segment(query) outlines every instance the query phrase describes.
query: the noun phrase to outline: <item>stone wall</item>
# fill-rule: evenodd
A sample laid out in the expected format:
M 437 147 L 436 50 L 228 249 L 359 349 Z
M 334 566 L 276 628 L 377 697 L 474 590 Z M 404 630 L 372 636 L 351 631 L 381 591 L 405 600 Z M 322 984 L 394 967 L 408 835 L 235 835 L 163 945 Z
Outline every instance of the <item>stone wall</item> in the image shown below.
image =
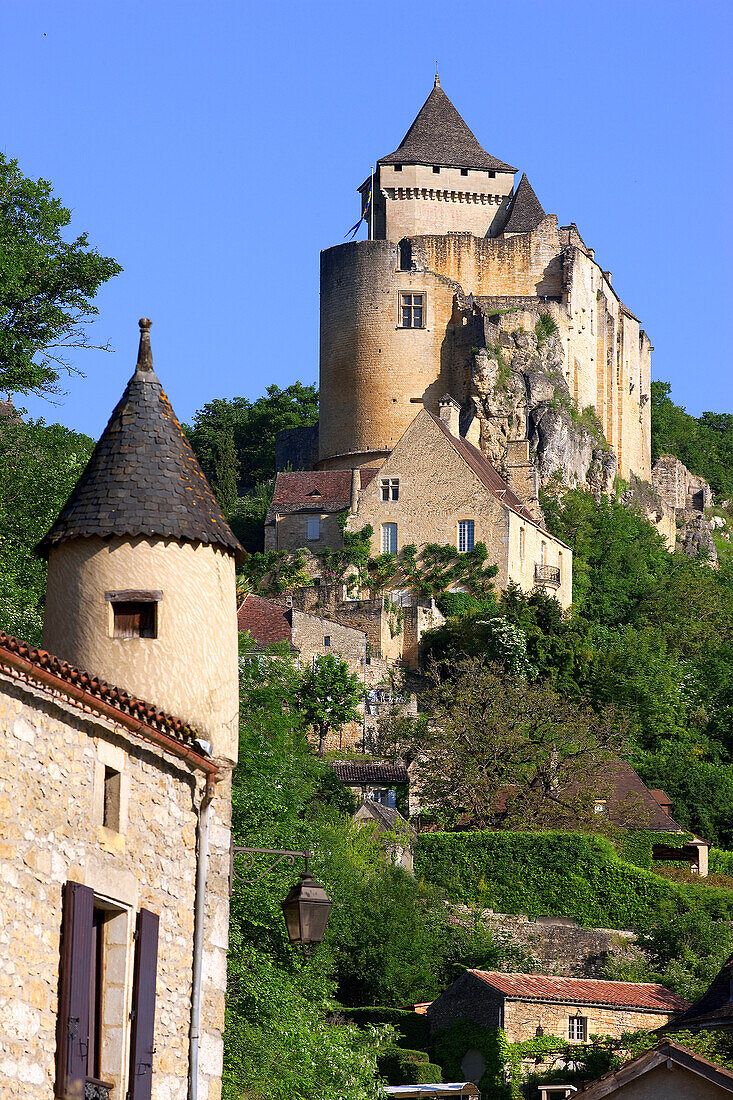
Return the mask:
M 534 1037 L 538 1026 L 542 1027 L 545 1034 L 569 1040 L 569 1017 L 579 1015 L 586 1020 L 586 1035 L 596 1034 L 618 1038 L 624 1033 L 638 1029 L 652 1030 L 670 1021 L 674 1014 L 603 1007 L 569 1002 L 565 1004 L 554 1004 L 506 1000 L 504 1006 L 504 1029 L 509 1042 L 520 1042 Z
M 92 888 L 109 915 L 105 926 L 107 961 L 102 1020 L 103 1033 L 102 1078 L 115 1083 L 114 1097 L 126 1096 L 135 915 L 142 906 L 160 915 L 153 1085 L 155 1100 L 186 1100 L 187 1089 L 196 863 L 196 808 L 202 796 L 202 779 L 180 760 L 32 685 L 0 675 L 0 770 L 5 782 L 0 798 L 0 934 L 3 962 L 0 974 L 0 1093 L 8 1100 L 48 1100 L 54 1090 L 63 883 L 70 879 Z M 211 811 L 199 1095 L 204 1100 L 219 1100 L 221 1085 L 228 923 L 229 781 L 218 791 Z M 118 828 L 103 825 L 105 766 L 121 773 Z
M 472 233 L 481 238 L 494 233 L 503 223 L 513 188 L 514 174 L 509 172 L 491 172 L 486 169 L 467 169 L 433 166 L 406 165 L 378 165 L 375 210 L 375 236 L 395 241 L 425 233 Z

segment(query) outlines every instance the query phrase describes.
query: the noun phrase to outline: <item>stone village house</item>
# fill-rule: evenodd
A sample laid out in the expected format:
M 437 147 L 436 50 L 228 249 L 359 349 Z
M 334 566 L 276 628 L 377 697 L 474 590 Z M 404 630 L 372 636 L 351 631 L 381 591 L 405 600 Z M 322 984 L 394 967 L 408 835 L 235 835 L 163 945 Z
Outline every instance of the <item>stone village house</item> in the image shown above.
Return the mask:
M 49 562 L 43 650 L 0 634 L 0 933 L 4 961 L 0 977 L 0 1094 L 9 1100 L 187 1100 L 219 1100 L 221 1083 L 228 933 L 231 770 L 237 759 L 238 715 L 235 557 L 240 547 L 226 523 L 153 370 L 148 321 L 142 321 L 138 365 L 81 478 L 41 548 Z

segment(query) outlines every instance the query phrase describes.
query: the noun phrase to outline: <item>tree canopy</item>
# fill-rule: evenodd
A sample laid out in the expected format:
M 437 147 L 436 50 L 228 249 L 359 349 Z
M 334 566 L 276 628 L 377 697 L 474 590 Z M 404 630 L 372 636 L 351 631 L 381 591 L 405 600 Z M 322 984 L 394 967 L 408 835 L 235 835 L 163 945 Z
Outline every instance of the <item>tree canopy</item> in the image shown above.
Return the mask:
M 0 153 L 0 393 L 45 394 L 58 392 L 57 383 L 63 370 L 76 370 L 67 356 L 68 351 L 90 346 L 85 325 L 98 312 L 93 300 L 101 284 L 123 270 L 115 260 L 101 255 L 90 245 L 85 233 L 68 242 L 62 232 L 71 222 L 71 213 L 52 192 L 52 184 L 42 179 L 35 181 L 22 175 L 16 160 L 11 160 Z
M 675 404 L 670 397 L 671 385 L 662 381 L 652 381 L 651 388 L 652 441 L 652 462 L 665 453 L 674 455 L 694 473 L 706 479 L 718 499 L 733 500 L 733 414 L 706 411 L 698 418 L 688 413 L 684 407 Z

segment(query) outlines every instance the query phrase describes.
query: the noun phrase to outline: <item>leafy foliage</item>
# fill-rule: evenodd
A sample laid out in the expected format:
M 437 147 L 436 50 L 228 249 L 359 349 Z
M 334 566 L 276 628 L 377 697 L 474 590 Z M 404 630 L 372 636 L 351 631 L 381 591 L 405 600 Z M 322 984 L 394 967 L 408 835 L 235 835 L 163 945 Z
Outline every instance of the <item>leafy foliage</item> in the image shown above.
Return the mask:
M 346 661 L 332 654 L 315 657 L 312 665 L 303 676 L 298 697 L 298 706 L 306 722 L 315 729 L 319 744 L 318 750 L 320 755 L 324 753 L 326 740 L 331 733 L 338 733 L 347 723 L 357 721 L 360 717 L 357 707 L 364 697 L 363 686 L 357 677 L 350 672 Z
M 733 414 L 705 412 L 697 419 L 670 399 L 671 387 L 667 382 L 653 381 L 651 385 L 652 441 L 652 462 L 663 454 L 673 454 L 693 472 L 708 481 L 716 498 L 733 499 Z
M 69 243 L 64 239 L 63 230 L 70 224 L 71 214 L 52 193 L 52 184 L 42 179 L 35 181 L 23 176 L 16 160 L 11 160 L 0 153 L 0 392 L 30 394 L 56 393 L 61 370 L 73 370 L 64 352 L 89 346 L 84 325 L 98 312 L 92 301 L 100 285 L 122 270 L 119 264 L 89 246 L 87 235 L 83 234 Z
M 192 447 L 218 498 L 229 493 L 234 479 L 237 495 L 243 495 L 259 482 L 266 481 L 275 475 L 275 436 L 280 430 L 316 424 L 318 417 L 318 395 L 315 387 L 297 382 L 283 389 L 275 385 L 267 387 L 266 394 L 253 401 L 240 397 L 212 400 L 196 413 L 188 434 Z
M 0 493 L 0 628 L 40 645 L 42 624 L 41 612 L 45 595 L 46 563 L 34 554 L 34 548 L 49 529 L 84 468 L 93 448 L 92 439 L 56 424 L 48 425 L 41 420 L 24 422 L 18 417 L 11 415 L 0 419 L 0 467 L 4 471 Z

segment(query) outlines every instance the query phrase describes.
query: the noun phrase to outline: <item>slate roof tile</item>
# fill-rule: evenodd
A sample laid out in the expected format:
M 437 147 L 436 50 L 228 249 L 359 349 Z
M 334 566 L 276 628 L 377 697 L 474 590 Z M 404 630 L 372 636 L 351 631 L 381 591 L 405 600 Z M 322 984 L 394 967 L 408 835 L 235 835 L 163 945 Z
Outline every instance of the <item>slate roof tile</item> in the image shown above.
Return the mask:
M 406 783 L 409 779 L 407 768 L 403 763 L 336 761 L 332 765 L 339 779 L 346 784 L 375 784 Z
M 514 196 L 508 208 L 508 217 L 502 231 L 504 233 L 524 233 L 535 229 L 546 216 L 544 211 L 538 199 L 525 174 L 523 174 Z
M 243 550 L 227 523 L 152 367 L 149 339 L 150 322 L 141 323 L 141 336 L 137 367 L 111 417 L 85 469 L 55 523 L 39 545 L 38 552 L 47 557 L 51 547 L 69 539 L 94 536 L 157 536 L 211 544 L 240 555 Z

